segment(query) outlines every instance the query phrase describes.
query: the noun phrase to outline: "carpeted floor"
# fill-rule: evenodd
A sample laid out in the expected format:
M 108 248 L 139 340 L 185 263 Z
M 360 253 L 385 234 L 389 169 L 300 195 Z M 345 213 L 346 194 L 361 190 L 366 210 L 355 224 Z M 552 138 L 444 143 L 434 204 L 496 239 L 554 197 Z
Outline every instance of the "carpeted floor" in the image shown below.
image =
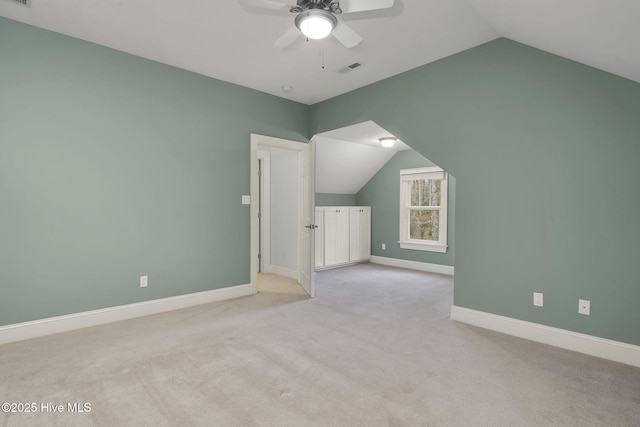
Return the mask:
M 0 413 L 0 425 L 5 426 L 387 426 L 640 426 L 640 369 L 452 322 L 448 317 L 452 301 L 452 278 L 368 264 L 318 272 L 315 299 L 307 299 L 304 294 L 263 289 L 257 295 L 0 346 L 0 402 L 37 403 L 38 413 Z M 90 403 L 90 412 L 68 413 L 68 402 Z M 46 403 L 64 404 L 64 413 L 41 412 Z

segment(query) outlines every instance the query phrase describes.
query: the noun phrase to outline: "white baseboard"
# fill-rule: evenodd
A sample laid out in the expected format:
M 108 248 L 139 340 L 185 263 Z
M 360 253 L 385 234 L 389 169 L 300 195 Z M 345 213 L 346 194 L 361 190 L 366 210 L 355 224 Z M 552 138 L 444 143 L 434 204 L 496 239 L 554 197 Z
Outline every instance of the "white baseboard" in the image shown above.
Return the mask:
M 297 280 L 299 279 L 298 273 L 297 271 L 278 266 L 274 265 L 269 265 L 266 270 L 270 273 L 271 273 L 290 278 Z
M 333 269 L 345 267 L 352 266 L 365 263 L 370 262 L 369 259 L 365 259 L 367 260 L 362 260 L 358 261 L 343 263 L 326 266 L 315 267 L 315 271 L 320 271 Z
M 634 366 L 640 367 L 640 346 L 620 342 L 543 325 L 461 307 L 453 306 L 451 310 L 451 319 L 460 322 L 550 345 Z
M 371 256 L 370 262 L 385 265 L 416 270 L 454 276 L 454 267 L 450 266 L 428 263 L 398 259 L 378 256 Z
M 9 325 L 0 327 L 0 344 L 23 340 L 112 322 L 134 318 L 224 300 L 253 294 L 252 286 L 247 284 L 224 288 L 153 300 L 96 310 Z

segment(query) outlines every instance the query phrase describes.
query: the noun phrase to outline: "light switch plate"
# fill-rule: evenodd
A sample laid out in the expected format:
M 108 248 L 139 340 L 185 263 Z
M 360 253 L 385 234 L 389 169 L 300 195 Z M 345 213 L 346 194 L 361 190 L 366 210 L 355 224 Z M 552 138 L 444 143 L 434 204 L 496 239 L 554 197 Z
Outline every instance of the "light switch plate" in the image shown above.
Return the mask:
M 250 205 L 251 201 L 250 195 L 242 195 L 242 204 L 245 205 Z

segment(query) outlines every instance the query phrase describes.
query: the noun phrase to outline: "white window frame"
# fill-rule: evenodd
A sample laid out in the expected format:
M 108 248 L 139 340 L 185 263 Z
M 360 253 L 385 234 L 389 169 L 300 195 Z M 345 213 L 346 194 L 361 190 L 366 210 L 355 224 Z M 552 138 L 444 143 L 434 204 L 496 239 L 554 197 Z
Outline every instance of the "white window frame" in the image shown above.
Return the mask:
M 399 244 L 401 248 L 406 249 L 428 251 L 443 253 L 447 252 L 447 222 L 448 200 L 448 178 L 446 173 L 439 167 L 426 167 L 424 168 L 404 169 L 400 171 L 400 237 Z M 409 182 L 418 179 L 441 179 L 441 206 L 437 209 L 439 212 L 439 241 L 430 241 L 415 239 L 410 239 L 409 217 L 411 208 L 410 203 L 411 199 Z M 426 208 L 423 210 L 435 210 L 432 208 Z

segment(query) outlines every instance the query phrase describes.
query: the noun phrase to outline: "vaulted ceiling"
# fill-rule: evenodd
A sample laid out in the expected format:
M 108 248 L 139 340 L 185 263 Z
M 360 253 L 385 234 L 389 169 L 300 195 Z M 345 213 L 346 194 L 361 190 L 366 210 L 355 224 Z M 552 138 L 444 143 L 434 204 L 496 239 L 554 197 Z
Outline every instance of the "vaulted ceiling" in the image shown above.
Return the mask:
M 293 25 L 293 15 L 286 11 L 243 8 L 235 0 L 215 1 L 190 0 L 32 0 L 28 8 L 9 0 L 0 0 L 0 15 L 12 19 L 116 49 L 163 63 L 307 104 L 312 104 L 473 47 L 499 37 L 508 38 L 640 82 L 640 0 L 396 0 L 392 8 L 342 15 L 339 19 L 363 37 L 363 42 L 349 50 L 332 37 L 323 40 L 307 42 L 301 37 L 289 47 L 278 47 L 273 43 Z M 347 67 L 356 62 L 362 65 L 354 70 Z M 288 0 L 273 0 L 286 4 Z
M 0 0 L 0 15 L 12 19 L 201 74 L 307 104 L 313 104 L 498 38 L 504 37 L 640 82 L 640 0 L 398 0 L 388 9 L 340 15 L 339 19 L 363 37 L 363 42 L 352 48 L 346 48 L 332 37 L 319 41 L 306 41 L 301 36 L 289 47 L 277 47 L 274 42 L 292 27 L 294 18 L 285 5 L 295 0 L 267 0 L 284 5 L 279 11 L 243 7 L 235 0 L 216 1 L 186 0 L 30 0 L 30 7 L 19 5 L 13 0 Z M 354 194 L 397 152 L 370 145 L 389 133 L 371 121 L 315 136 L 318 143 L 318 192 Z M 340 0 L 344 6 L 363 0 Z M 347 67 L 355 62 L 362 65 L 353 69 Z M 397 149 L 409 148 L 398 144 Z
M 399 151 L 410 150 L 411 148 L 398 139 L 392 148 L 383 148 L 379 143 L 379 138 L 392 136 L 391 133 L 372 121 L 369 121 L 317 134 L 313 138 L 316 143 L 316 193 L 355 194 Z

